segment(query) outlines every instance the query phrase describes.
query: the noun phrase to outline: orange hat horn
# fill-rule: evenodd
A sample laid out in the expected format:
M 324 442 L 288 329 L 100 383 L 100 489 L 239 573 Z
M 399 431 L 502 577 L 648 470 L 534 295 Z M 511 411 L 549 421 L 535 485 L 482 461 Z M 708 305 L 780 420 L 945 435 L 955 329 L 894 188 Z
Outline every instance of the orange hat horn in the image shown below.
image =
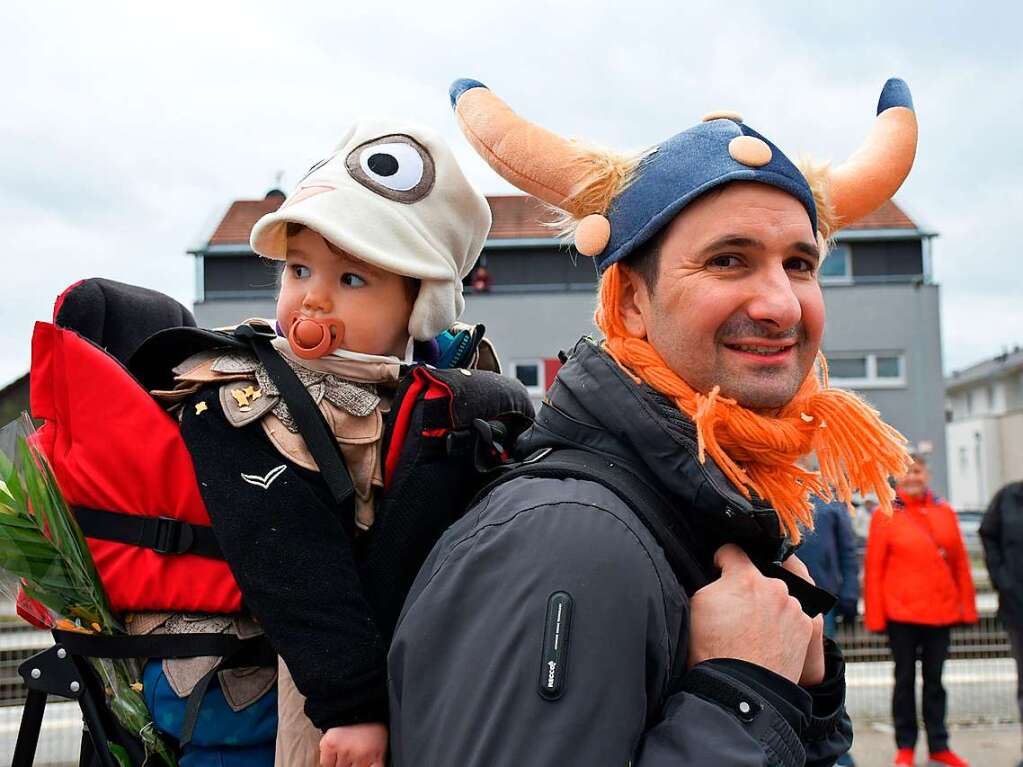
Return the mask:
M 838 220 L 836 229 L 849 225 L 877 209 L 894 195 L 908 175 L 913 164 L 917 146 L 918 128 L 910 91 L 905 82 L 894 77 L 886 82 L 879 100 L 876 120 L 864 143 L 847 161 L 831 170 L 829 188 L 831 202 Z
M 459 79 L 451 86 L 449 93 L 459 124 L 468 141 L 496 172 L 516 187 L 574 216 L 581 217 L 594 212 L 574 203 L 572 198 L 590 177 L 594 169 L 592 163 L 578 145 L 520 117 L 484 85 L 475 80 Z

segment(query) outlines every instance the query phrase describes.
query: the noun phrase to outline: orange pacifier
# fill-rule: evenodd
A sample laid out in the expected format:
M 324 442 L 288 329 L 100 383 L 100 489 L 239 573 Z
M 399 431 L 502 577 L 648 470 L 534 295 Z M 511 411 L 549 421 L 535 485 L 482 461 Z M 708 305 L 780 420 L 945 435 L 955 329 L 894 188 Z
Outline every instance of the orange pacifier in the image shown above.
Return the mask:
M 304 359 L 316 359 L 331 353 L 339 347 L 343 340 L 344 334 L 344 324 L 338 319 L 317 319 L 306 317 L 296 312 L 291 315 L 287 337 L 291 348 L 296 355 Z

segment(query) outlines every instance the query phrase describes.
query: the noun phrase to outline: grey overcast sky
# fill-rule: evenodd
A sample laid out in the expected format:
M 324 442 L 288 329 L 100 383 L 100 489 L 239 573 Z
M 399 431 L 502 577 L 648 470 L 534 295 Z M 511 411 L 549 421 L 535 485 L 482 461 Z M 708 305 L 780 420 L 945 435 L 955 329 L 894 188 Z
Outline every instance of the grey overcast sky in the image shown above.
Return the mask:
M 194 259 L 184 255 L 234 199 L 262 197 L 282 169 L 286 189 L 333 144 L 345 124 L 361 116 L 396 116 L 424 122 L 444 132 L 480 191 L 496 194 L 510 189 L 474 156 L 457 131 L 445 94 L 452 79 L 465 76 L 484 81 L 521 113 L 551 129 L 624 149 L 652 144 L 693 124 L 712 109 L 734 109 L 791 155 L 840 160 L 854 150 L 870 125 L 879 90 L 889 75 L 904 77 L 912 87 L 922 131 L 917 165 L 896 199 L 918 221 L 941 234 L 934 246 L 934 275 L 942 286 L 944 365 L 949 371 L 1023 342 L 1023 267 L 1017 225 L 1023 213 L 1020 140 L 1023 135 L 1023 55 L 1019 41 L 1021 3 L 781 2 L 555 2 L 284 2 L 66 3 L 8 0 L 0 27 L 0 229 L 7 267 L 0 283 L 0 387 L 27 370 L 32 322 L 48 318 L 56 294 L 79 277 L 102 276 L 159 289 L 190 306 L 194 296 Z

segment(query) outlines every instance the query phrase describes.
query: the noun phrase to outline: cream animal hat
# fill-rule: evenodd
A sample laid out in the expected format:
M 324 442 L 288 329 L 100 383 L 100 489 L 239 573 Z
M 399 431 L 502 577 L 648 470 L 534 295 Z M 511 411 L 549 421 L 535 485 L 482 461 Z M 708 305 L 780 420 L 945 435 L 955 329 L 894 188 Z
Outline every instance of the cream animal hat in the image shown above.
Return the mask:
M 419 340 L 428 340 L 451 326 L 464 309 L 461 282 L 476 261 L 491 226 L 491 215 L 487 202 L 464 177 L 451 151 L 438 134 L 426 128 L 398 121 L 368 120 L 351 125 L 333 153 L 313 166 L 278 210 L 261 217 L 251 232 L 251 246 L 260 256 L 281 260 L 286 256 L 286 224 L 299 223 L 319 233 L 330 243 L 357 258 L 388 271 L 418 279 L 422 283 L 408 323 L 409 335 Z

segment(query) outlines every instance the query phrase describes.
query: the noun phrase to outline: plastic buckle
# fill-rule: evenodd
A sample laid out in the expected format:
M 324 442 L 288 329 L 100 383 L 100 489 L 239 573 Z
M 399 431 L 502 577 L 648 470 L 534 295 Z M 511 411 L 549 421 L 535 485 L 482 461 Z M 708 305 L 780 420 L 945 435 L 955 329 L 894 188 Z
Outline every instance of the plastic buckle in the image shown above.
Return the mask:
M 276 333 L 272 327 L 260 323 L 256 325 L 251 325 L 246 323 L 238 326 L 234 329 L 234 334 L 236 338 L 245 341 L 260 339 L 272 340 L 276 337 Z
M 501 440 L 505 440 L 507 431 L 503 423 L 496 421 L 486 421 L 477 417 L 472 423 L 478 439 L 491 450 L 498 454 L 504 453 L 504 448 Z
M 193 545 L 195 536 L 190 524 L 168 517 L 160 517 L 155 520 L 152 529 L 152 541 L 149 547 L 161 554 L 181 554 L 187 552 Z

